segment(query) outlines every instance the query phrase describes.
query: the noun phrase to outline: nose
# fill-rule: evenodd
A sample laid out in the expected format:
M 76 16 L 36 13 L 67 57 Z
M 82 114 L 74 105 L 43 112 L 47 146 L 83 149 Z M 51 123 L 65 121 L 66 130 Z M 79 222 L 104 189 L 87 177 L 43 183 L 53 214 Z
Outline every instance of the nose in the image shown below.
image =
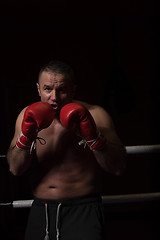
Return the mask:
M 51 99 L 52 101 L 56 101 L 57 99 L 57 94 L 56 90 L 52 90 L 51 95 Z

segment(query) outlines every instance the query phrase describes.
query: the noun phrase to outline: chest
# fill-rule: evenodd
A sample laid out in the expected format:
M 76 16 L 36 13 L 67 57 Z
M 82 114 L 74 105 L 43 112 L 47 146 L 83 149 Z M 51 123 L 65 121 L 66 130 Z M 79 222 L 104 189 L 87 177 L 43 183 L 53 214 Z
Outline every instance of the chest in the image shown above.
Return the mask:
M 54 162 L 57 159 L 62 161 L 67 161 L 70 159 L 78 159 L 79 157 L 83 158 L 82 157 L 86 156 L 88 151 L 81 146 L 79 146 L 78 142 L 82 139 L 76 135 L 73 131 L 69 131 L 64 128 L 60 123 L 54 122 L 50 127 L 39 132 L 38 137 L 36 141 L 36 154 L 39 162 L 50 160 L 54 158 Z

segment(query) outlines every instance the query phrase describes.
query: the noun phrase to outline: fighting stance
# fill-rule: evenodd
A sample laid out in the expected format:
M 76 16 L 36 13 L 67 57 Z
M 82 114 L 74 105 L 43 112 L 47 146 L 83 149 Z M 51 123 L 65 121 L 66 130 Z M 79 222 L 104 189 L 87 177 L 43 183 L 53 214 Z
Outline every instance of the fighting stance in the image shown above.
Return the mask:
M 15 175 L 20 175 L 27 171 L 30 175 L 34 199 L 27 226 L 25 240 L 57 239 L 70 240 L 100 240 L 105 239 L 104 234 L 104 222 L 101 195 L 101 188 L 100 175 L 101 171 L 105 171 L 116 175 L 120 175 L 124 171 L 126 154 L 125 149 L 115 131 L 112 120 L 107 112 L 101 106 L 94 106 L 86 103 L 73 100 L 75 91 L 74 74 L 70 66 L 62 62 L 57 61 L 53 61 L 43 67 L 40 72 L 37 87 L 41 101 L 34 103 L 22 110 L 17 119 L 15 129 L 15 134 L 9 148 L 7 155 L 10 171 Z

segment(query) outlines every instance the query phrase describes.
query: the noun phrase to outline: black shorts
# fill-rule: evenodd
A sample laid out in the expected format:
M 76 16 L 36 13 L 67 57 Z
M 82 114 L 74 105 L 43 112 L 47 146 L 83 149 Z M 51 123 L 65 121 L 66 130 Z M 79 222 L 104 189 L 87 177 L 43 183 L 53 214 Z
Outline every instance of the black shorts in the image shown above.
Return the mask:
M 102 200 L 100 196 L 86 196 L 72 199 L 60 200 L 53 200 L 35 199 L 33 203 L 31 208 L 26 231 L 25 240 L 44 240 L 46 234 L 48 235 L 50 240 L 105 240 L 104 227 L 104 218 L 103 211 Z

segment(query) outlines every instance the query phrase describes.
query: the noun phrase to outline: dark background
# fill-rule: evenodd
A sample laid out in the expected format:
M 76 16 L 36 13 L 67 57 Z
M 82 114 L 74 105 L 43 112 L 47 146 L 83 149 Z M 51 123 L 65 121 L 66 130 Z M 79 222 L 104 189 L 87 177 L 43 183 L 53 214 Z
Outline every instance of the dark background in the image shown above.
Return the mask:
M 35 84 L 41 67 L 50 60 L 58 59 L 68 63 L 75 69 L 78 85 L 76 98 L 94 104 L 98 104 L 104 107 L 111 115 L 117 131 L 125 146 L 132 145 L 160 144 L 160 138 L 160 110 L 159 105 L 160 99 L 159 88 L 159 23 L 158 19 L 159 11 L 157 2 L 152 0 L 90 1 L 61 0 L 40 2 L 23 0 L 10 2 L 2 1 L 0 5 L 0 29 L 1 33 L 0 44 L 0 100 L 1 107 L 0 130 L 0 155 L 6 154 L 8 148 L 14 133 L 14 127 L 17 116 L 23 108 L 39 99 Z M 111 194 L 138 193 L 159 191 L 159 154 L 128 155 L 127 172 L 121 177 L 107 175 L 104 176 L 104 195 Z M 121 223 L 129 222 L 126 228 L 141 230 L 136 226 L 141 225 L 142 239 L 154 239 L 152 225 L 156 226 L 158 221 L 154 214 L 158 210 L 159 203 L 148 205 L 135 205 L 127 208 L 121 205 L 116 208 L 115 212 L 121 212 L 120 219 L 111 214 L 109 223 L 112 230 L 112 224 L 117 227 Z M 28 199 L 32 197 L 26 176 L 14 177 L 9 173 L 6 159 L 0 157 L 0 201 L 5 202 L 18 199 Z M 28 214 L 28 210 L 12 210 L 1 208 L 0 221 L 3 227 L 7 223 L 11 229 L 10 234 L 14 240 L 13 221 L 19 228 L 20 240 L 23 233 L 24 227 Z M 152 220 L 144 223 L 147 211 L 151 212 Z M 132 215 L 136 208 L 140 220 Z M 129 211 L 131 215 L 124 215 L 124 211 Z M 149 233 L 145 229 L 151 229 Z M 136 235 L 133 239 L 139 239 Z M 24 221 L 18 220 L 23 217 Z M 19 234 L 16 229 L 15 235 Z

